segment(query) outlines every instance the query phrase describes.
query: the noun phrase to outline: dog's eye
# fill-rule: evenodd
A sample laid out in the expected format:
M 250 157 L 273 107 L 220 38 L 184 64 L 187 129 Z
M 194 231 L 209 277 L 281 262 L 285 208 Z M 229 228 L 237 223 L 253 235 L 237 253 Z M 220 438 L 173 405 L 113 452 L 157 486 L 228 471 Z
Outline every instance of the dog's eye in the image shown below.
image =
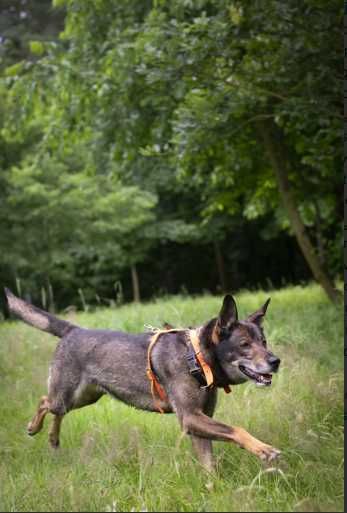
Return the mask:
M 262 342 L 264 347 L 267 347 L 267 343 L 266 339 L 263 339 Z
M 240 342 L 240 346 L 242 347 L 246 347 L 245 348 L 250 346 L 250 343 L 246 340 L 244 340 Z

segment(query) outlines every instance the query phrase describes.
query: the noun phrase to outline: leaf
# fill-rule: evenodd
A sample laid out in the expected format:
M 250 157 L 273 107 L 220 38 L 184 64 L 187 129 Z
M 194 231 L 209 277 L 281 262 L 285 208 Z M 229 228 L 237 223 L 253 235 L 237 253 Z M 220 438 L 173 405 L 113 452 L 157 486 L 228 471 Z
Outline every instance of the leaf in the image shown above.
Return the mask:
M 44 54 L 45 50 L 45 44 L 40 41 L 30 41 L 29 44 L 30 51 L 35 55 L 40 56 Z

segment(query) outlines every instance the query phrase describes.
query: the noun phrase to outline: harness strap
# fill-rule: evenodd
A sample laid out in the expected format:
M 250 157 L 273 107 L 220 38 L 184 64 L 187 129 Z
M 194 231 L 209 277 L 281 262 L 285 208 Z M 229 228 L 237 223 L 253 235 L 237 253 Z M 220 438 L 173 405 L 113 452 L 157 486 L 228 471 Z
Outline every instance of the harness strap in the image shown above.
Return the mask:
M 198 336 L 196 330 L 189 330 L 190 341 L 191 341 L 195 354 L 202 369 L 205 376 L 206 382 L 206 386 L 208 387 L 213 384 L 214 380 L 212 371 L 209 365 L 208 365 L 203 357 L 200 347 L 200 341 Z
M 207 363 L 203 357 L 200 347 L 200 340 L 197 333 L 197 330 L 189 330 L 190 340 L 194 349 L 195 354 L 202 369 L 205 376 L 206 382 L 207 387 L 213 384 L 214 379 L 212 371 L 210 367 Z M 229 385 L 224 385 L 224 390 L 227 394 L 231 392 Z
M 151 392 L 155 406 L 161 414 L 165 412 L 161 407 L 157 398 L 156 399 L 156 395 L 163 401 L 167 400 L 167 395 L 164 389 L 160 384 L 152 369 L 151 364 L 151 354 L 153 347 L 158 340 L 161 335 L 165 333 L 181 331 L 176 329 L 171 329 L 167 330 L 158 330 L 152 337 L 148 348 L 147 357 L 147 367 L 146 372 L 151 384 Z
M 171 329 L 167 330 L 158 330 L 151 338 L 147 354 L 147 367 L 146 372 L 151 384 L 151 392 L 155 406 L 161 414 L 165 411 L 162 409 L 156 396 L 160 398 L 160 400 L 165 401 L 168 399 L 167 395 L 152 369 L 151 362 L 151 353 L 154 346 L 162 334 L 166 334 L 174 331 L 175 333 L 185 331 L 181 329 Z M 196 356 L 204 374 L 207 387 L 213 385 L 214 381 L 212 370 L 203 357 L 200 346 L 200 342 L 197 330 L 189 330 L 188 334 Z M 227 394 L 231 392 L 229 385 L 224 386 L 224 390 Z

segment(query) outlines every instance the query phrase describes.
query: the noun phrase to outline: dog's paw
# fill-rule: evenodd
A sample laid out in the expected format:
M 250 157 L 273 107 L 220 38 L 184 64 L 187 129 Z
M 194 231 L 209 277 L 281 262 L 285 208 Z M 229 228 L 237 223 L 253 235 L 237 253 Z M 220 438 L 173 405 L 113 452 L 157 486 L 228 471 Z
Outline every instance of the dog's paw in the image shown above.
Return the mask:
M 49 442 L 51 449 L 55 450 L 59 449 L 60 445 L 59 440 L 55 439 L 51 439 L 50 437 Z
M 26 430 L 28 435 L 31 436 L 35 435 L 36 433 L 36 432 L 33 427 L 31 423 L 30 422 L 27 426 L 27 430 Z
M 276 459 L 280 456 L 281 452 L 277 449 L 269 445 L 263 444 L 257 449 L 257 456 L 263 461 L 268 463 Z
M 42 428 L 42 425 L 37 425 L 35 422 L 34 424 L 31 420 L 27 426 L 27 433 L 29 436 L 33 436 L 39 432 Z

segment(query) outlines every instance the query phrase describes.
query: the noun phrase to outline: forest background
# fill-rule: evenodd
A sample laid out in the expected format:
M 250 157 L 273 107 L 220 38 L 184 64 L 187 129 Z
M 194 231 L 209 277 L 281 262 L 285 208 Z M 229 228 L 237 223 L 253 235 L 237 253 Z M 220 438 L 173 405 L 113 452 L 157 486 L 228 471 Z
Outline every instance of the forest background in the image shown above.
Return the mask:
M 0 283 L 51 311 L 72 305 L 84 309 L 178 293 L 190 294 L 276 287 L 316 280 L 334 303 L 339 298 L 334 283 L 342 277 L 342 181 L 339 169 L 342 161 L 340 92 L 342 80 L 340 37 L 343 5 L 334 0 L 275 1 L 141 0 L 94 0 L 34 0 L 2 0 L 0 8 Z

